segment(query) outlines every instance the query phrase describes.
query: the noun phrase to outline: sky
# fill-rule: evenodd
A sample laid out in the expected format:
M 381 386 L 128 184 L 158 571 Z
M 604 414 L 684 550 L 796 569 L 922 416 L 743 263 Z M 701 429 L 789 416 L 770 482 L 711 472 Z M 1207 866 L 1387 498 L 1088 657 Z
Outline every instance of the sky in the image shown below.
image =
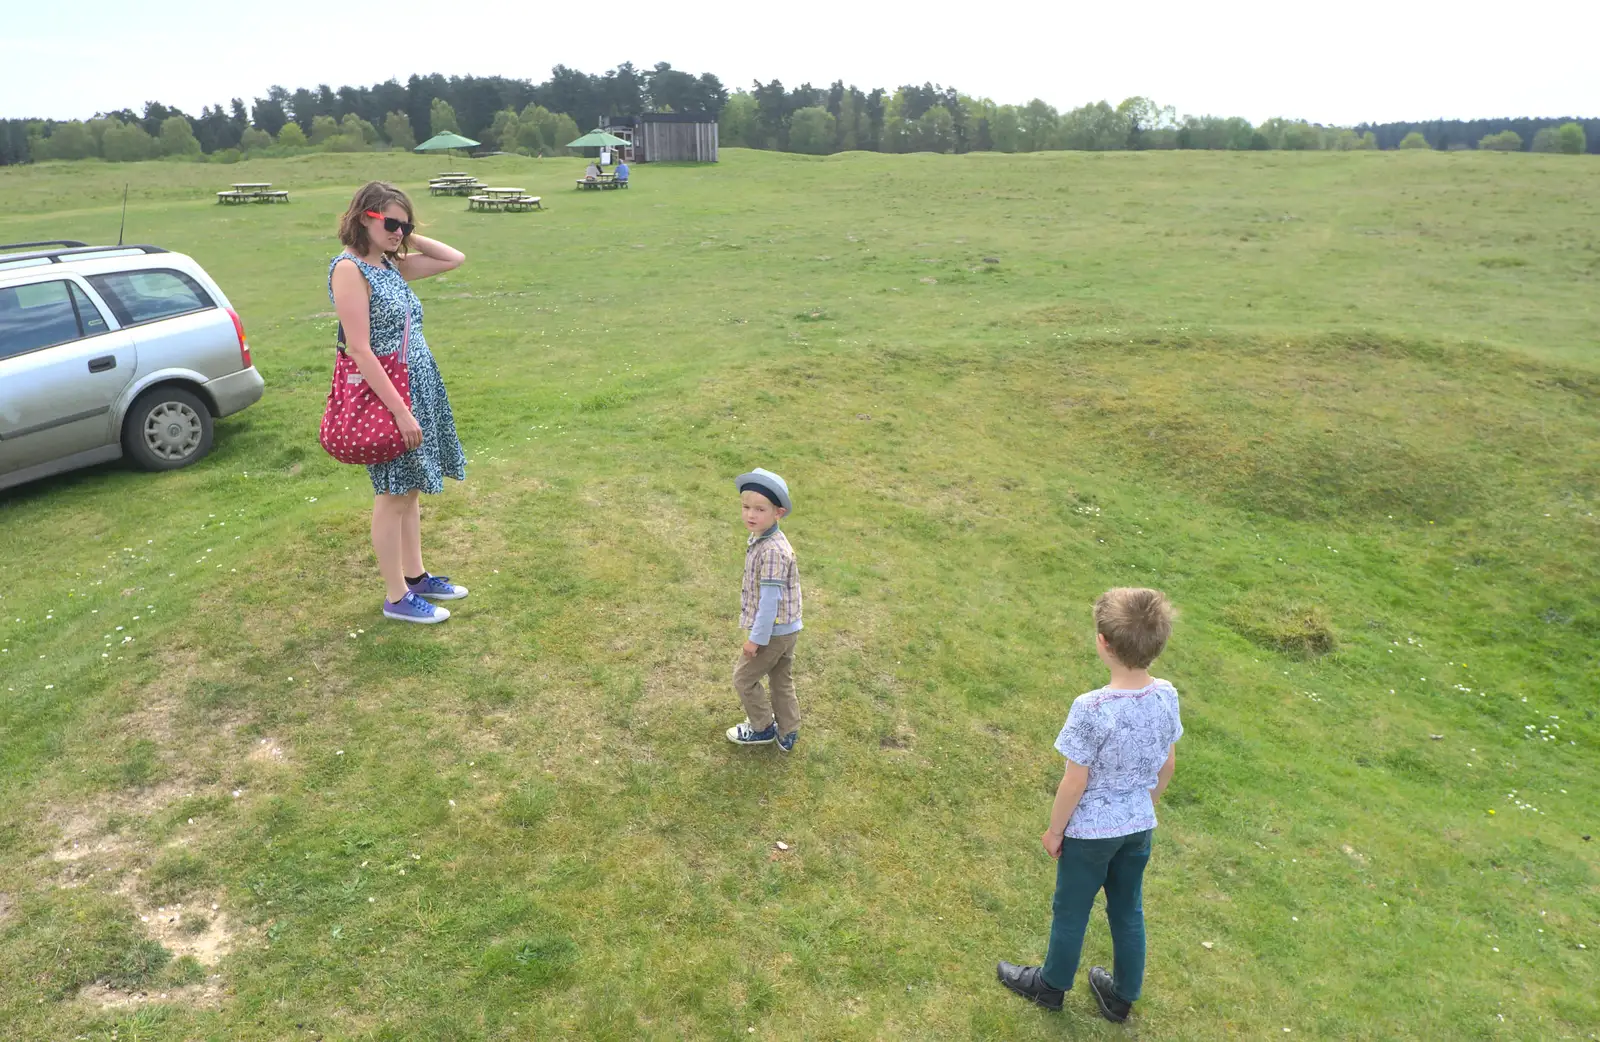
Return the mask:
M 602 5 L 398 0 L 141 0 L 79 0 L 69 5 L 32 0 L 0 0 L 0 118 L 79 118 L 157 100 L 197 115 L 203 105 L 264 95 L 268 86 L 365 85 L 418 74 L 497 75 L 542 81 L 555 63 L 597 74 L 623 61 L 717 74 L 729 90 L 772 79 L 823 86 L 838 78 L 866 89 L 929 81 L 1008 104 L 1039 97 L 1060 109 L 1142 94 L 1183 114 L 1298 118 L 1326 124 L 1508 116 L 1600 116 L 1600 78 L 1586 52 L 1600 30 L 1600 3 L 1533 0 L 1510 3 L 1349 0 L 1336 4 L 1216 0 L 1208 3 L 1147 0 L 1137 5 L 1026 0 L 1002 4 L 811 2 L 803 4 L 708 3 L 697 8 L 613 0 Z

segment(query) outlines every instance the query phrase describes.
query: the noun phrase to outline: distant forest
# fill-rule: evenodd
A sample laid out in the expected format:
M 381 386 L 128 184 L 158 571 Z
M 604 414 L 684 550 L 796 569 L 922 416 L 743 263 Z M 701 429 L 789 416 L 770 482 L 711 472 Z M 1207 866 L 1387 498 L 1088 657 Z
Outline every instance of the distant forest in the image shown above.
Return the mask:
M 0 119 L 0 165 L 47 160 L 94 159 L 122 161 L 165 158 L 229 163 L 247 155 L 285 155 L 311 151 L 406 150 L 444 129 L 482 141 L 484 149 L 542 156 L 566 154 L 565 143 L 607 118 L 655 111 L 703 114 L 719 123 L 721 145 L 820 154 L 854 150 L 905 152 L 1194 149 L 1260 150 L 1491 149 L 1505 151 L 1600 152 L 1600 119 L 1523 117 L 1328 126 L 1282 117 L 1255 124 L 1238 117 L 1182 115 L 1143 96 L 1060 111 L 1037 98 L 1023 104 L 1002 104 L 929 83 L 866 91 L 844 84 L 787 86 L 776 80 L 729 92 L 714 74 L 684 72 L 664 62 L 644 70 L 626 62 L 600 75 L 557 65 L 544 82 L 498 77 L 416 76 L 366 87 L 271 87 L 266 96 L 205 106 L 197 116 L 153 100 L 135 109 L 105 110 L 86 120 Z

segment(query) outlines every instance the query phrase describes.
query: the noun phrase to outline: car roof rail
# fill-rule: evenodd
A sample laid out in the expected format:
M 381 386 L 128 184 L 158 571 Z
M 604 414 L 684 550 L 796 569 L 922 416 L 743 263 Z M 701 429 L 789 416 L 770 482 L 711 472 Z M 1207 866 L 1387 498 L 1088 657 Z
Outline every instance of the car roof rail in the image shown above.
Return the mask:
M 5 244 L 0 244 L 0 251 L 25 250 L 29 252 L 15 254 L 0 252 L 0 262 L 28 259 L 37 259 L 53 263 L 60 263 L 62 259 L 107 252 L 116 253 L 138 252 L 146 254 L 158 254 L 170 252 L 163 248 L 145 244 L 110 245 L 92 246 L 72 240 Z
M 70 240 L 57 240 L 55 241 L 47 241 L 0 244 L 0 250 L 29 249 L 57 246 L 69 248 L 85 248 L 88 244 L 82 242 Z

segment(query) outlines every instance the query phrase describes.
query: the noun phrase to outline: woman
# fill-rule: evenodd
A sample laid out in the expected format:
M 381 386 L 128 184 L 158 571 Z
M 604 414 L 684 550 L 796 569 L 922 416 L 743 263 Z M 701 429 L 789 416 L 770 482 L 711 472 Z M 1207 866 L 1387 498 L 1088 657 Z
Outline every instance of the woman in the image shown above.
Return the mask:
M 372 182 L 358 190 L 341 222 L 338 235 L 345 248 L 329 265 L 329 289 L 344 336 L 346 350 L 370 386 L 394 416 L 408 451 L 392 462 L 368 466 L 375 493 L 371 536 L 387 594 L 382 614 L 389 619 L 428 624 L 448 620 L 451 612 L 430 602 L 465 598 L 469 590 L 427 571 L 422 563 L 419 492 L 438 493 L 443 490 L 443 476 L 464 480 L 466 462 L 442 379 L 422 333 L 422 306 L 408 283 L 457 268 L 466 259 L 460 251 L 416 234 L 413 207 L 404 193 L 388 182 Z M 399 351 L 406 341 L 412 403 L 409 409 L 376 357 Z

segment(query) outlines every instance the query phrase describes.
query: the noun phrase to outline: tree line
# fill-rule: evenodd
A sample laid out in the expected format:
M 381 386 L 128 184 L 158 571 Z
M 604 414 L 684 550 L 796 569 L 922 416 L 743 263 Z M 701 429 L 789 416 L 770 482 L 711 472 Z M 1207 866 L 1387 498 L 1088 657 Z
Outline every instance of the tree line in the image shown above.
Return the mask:
M 0 165 L 51 159 L 137 160 L 166 157 L 232 162 L 244 155 L 410 148 L 445 129 L 477 139 L 489 148 L 537 156 L 566 154 L 565 142 L 611 117 L 654 111 L 704 114 L 718 122 L 721 145 L 820 154 L 842 151 L 921 152 L 1165 149 L 1287 150 L 1363 150 L 1422 147 L 1577 152 L 1600 150 L 1600 120 L 1527 118 L 1329 126 L 1277 117 L 1256 125 L 1239 117 L 1183 115 L 1141 96 L 1061 111 L 1037 98 L 1022 105 L 1002 104 L 931 83 L 865 91 L 837 80 L 825 89 L 806 83 L 790 88 L 776 80 L 729 92 L 712 73 L 693 74 L 662 63 L 644 70 L 626 62 L 600 75 L 557 65 L 544 82 L 501 77 L 413 76 L 365 87 L 270 88 L 264 97 L 205 106 L 197 116 L 158 102 L 96 114 L 91 120 L 0 120 Z

